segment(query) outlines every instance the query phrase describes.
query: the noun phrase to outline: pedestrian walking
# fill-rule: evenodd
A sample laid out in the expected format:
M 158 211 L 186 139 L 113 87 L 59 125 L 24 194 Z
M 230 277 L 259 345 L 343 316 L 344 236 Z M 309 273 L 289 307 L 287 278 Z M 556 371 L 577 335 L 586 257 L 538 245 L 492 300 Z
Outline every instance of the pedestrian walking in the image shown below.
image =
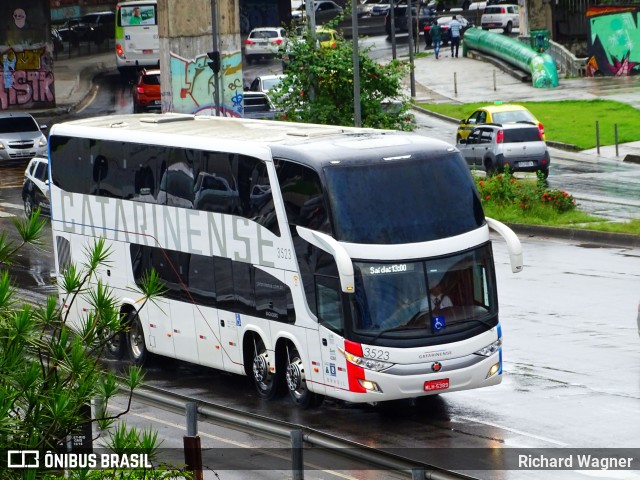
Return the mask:
M 449 28 L 451 37 L 451 54 L 452 58 L 458 58 L 458 54 L 460 42 L 462 25 L 458 20 L 456 15 L 454 15 L 452 20 L 449 24 Z
M 439 60 L 439 55 L 442 39 L 442 30 L 440 25 L 438 24 L 437 19 L 434 19 L 431 27 L 429 33 L 433 47 L 434 51 L 435 58 Z M 428 42 L 427 36 L 425 34 L 425 42 Z

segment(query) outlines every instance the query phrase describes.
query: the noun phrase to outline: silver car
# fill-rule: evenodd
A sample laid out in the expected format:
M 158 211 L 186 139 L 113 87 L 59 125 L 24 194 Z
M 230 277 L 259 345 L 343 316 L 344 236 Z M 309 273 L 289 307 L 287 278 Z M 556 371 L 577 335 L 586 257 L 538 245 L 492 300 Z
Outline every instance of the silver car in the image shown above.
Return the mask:
M 484 169 L 488 175 L 502 172 L 507 165 L 511 172 L 541 172 L 544 178 L 548 178 L 550 162 L 550 158 L 546 143 L 542 138 L 537 125 L 529 122 L 522 122 L 511 124 L 484 124 L 473 129 L 466 139 L 460 139 L 456 145 L 471 168 Z
M 0 113 L 0 162 L 13 161 L 28 160 L 38 155 L 47 155 L 47 140 L 42 131 L 47 128 L 45 125 L 39 126 L 35 119 L 29 113 L 14 112 L 16 113 L 7 112 L 5 113 Z

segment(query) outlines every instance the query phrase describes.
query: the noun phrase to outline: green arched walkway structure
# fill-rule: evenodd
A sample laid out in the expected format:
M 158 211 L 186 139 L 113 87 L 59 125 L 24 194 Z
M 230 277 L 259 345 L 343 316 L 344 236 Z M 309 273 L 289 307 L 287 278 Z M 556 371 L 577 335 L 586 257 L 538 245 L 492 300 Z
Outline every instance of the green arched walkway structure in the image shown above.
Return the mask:
M 525 71 L 530 71 L 531 73 L 533 87 L 540 88 L 550 88 L 558 86 L 558 74 L 554 60 L 549 54 L 537 52 L 527 45 L 517 40 L 498 33 L 483 30 L 479 28 L 471 28 L 464 33 L 463 46 L 463 55 L 466 55 L 468 49 L 476 50 L 501 59 Z

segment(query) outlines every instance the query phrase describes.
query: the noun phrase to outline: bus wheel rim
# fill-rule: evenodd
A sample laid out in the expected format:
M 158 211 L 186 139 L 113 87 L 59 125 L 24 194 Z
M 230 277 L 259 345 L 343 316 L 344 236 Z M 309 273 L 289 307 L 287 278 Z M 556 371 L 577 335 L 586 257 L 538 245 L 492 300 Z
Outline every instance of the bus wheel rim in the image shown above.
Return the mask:
M 262 389 L 266 389 L 268 385 L 269 370 L 268 369 L 268 361 L 266 353 L 263 352 L 258 355 L 254 357 L 253 366 L 253 372 L 254 378 L 256 382 Z
M 288 387 L 291 393 L 298 398 L 303 396 L 306 391 L 306 386 L 304 378 L 304 371 L 302 363 L 299 359 L 295 359 L 287 366 L 286 379 Z

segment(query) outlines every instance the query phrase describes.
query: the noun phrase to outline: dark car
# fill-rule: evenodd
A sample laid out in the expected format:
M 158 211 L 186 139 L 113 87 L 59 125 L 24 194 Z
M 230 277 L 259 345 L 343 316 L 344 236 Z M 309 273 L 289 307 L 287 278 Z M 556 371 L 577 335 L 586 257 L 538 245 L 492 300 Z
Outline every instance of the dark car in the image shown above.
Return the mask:
M 418 11 L 415 6 L 412 6 L 412 16 L 414 27 L 418 33 L 423 30 L 424 26 L 431 23 L 437 14 L 435 8 L 430 5 L 421 5 Z M 395 33 L 408 33 L 408 15 L 407 4 L 397 4 L 394 8 L 394 15 Z M 390 8 L 385 17 L 385 30 L 388 36 L 391 34 L 391 25 Z
M 137 79 L 132 88 L 133 104 L 133 109 L 134 113 L 138 113 L 148 111 L 161 111 L 161 96 L 160 77 L 161 73 L 159 69 L 143 69 L 138 74 Z
M 263 92 L 244 92 L 243 104 L 244 108 L 243 115 L 244 118 L 262 119 L 274 119 L 277 114 L 276 110 L 267 94 Z
M 84 15 L 85 16 L 68 19 L 61 27 L 57 29 L 62 41 L 77 45 L 81 42 L 92 42 L 99 46 L 106 40 L 114 37 L 115 29 L 115 14 L 112 12 L 97 12 Z
M 22 197 L 26 216 L 30 217 L 37 208 L 40 208 L 42 214 L 50 215 L 49 187 L 48 168 L 48 157 L 45 155 L 38 155 L 30 160 L 25 171 L 22 192 Z
M 453 19 L 453 16 L 442 16 L 437 19 L 438 24 L 441 26 L 441 36 L 442 46 L 446 45 L 450 42 L 451 38 L 449 25 Z M 461 25 L 461 39 L 464 35 L 464 32 L 475 25 L 459 14 L 457 18 Z M 430 34 L 432 23 L 428 23 L 424 25 L 425 46 L 431 46 L 432 42 Z

